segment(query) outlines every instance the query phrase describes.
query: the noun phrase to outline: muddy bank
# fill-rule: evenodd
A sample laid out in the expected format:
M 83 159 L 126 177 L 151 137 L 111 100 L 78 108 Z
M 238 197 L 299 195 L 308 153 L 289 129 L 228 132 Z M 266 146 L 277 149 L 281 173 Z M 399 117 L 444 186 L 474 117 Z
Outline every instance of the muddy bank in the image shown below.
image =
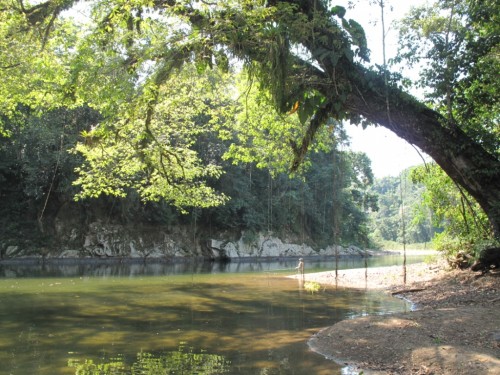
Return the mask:
M 380 289 L 411 301 L 416 305 L 416 311 L 382 316 L 366 316 L 343 321 L 324 329 L 312 337 L 309 343 L 311 349 L 337 362 L 368 374 L 445 374 L 449 375 L 500 374 L 500 274 L 496 273 L 481 277 L 469 271 L 448 271 L 443 263 L 429 264 L 420 263 L 406 266 L 406 284 L 404 284 L 403 266 L 348 270 L 323 272 L 305 275 L 305 279 L 340 288 L 359 288 Z

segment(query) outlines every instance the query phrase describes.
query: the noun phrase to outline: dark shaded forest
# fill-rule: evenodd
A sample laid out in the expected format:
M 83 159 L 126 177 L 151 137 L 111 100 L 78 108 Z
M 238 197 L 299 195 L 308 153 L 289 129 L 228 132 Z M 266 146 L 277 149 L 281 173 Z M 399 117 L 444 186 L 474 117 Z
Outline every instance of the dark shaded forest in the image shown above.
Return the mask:
M 74 110 L 58 110 L 39 116 L 26 109 L 13 120 L 6 121 L 10 136 L 1 138 L 0 149 L 1 238 L 2 252 L 10 245 L 34 249 L 49 248 L 57 244 L 55 220 L 63 209 L 87 223 L 97 219 L 107 222 L 164 226 L 190 226 L 194 232 L 203 233 L 205 237 L 223 233 L 228 238 L 238 238 L 243 235 L 249 241 L 260 232 L 271 233 L 279 237 L 289 237 L 318 248 L 334 244 L 367 247 L 377 246 L 368 236 L 375 224 L 379 239 L 401 241 L 398 213 L 399 202 L 397 178 L 389 188 L 390 178 L 374 184 L 369 160 L 365 154 L 338 150 L 312 153 L 311 167 L 301 176 L 293 177 L 283 173 L 273 176 L 268 169 L 257 168 L 254 163 L 241 163 L 236 165 L 221 158 L 229 145 L 212 134 L 204 134 L 197 139 L 196 147 L 203 159 L 214 159 L 223 166 L 225 172 L 220 179 L 209 181 L 210 186 L 231 198 L 222 206 L 207 208 L 190 208 L 184 214 L 165 201 L 144 202 L 131 190 L 125 198 L 104 196 L 97 198 L 75 201 L 74 197 L 79 188 L 73 184 L 76 178 L 75 169 L 84 161 L 73 149 L 77 141 L 81 140 L 81 132 L 89 129 L 99 118 L 99 113 L 85 107 Z M 430 240 L 427 234 L 412 235 L 411 240 L 421 242 Z M 378 197 L 382 197 L 382 211 L 379 210 Z M 376 211 L 374 223 L 369 221 Z M 342 142 L 347 142 L 347 137 L 343 134 Z

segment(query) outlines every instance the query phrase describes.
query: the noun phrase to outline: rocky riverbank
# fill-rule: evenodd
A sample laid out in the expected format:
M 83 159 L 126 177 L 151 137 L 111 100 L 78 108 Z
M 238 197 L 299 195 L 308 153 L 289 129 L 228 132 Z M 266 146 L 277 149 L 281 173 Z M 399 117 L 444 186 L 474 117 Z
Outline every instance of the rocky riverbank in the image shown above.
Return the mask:
M 15 244 L 0 237 L 0 260 L 18 260 L 89 259 L 97 259 L 122 261 L 127 259 L 164 261 L 189 260 L 206 260 L 239 261 L 266 260 L 278 258 L 309 257 L 329 257 L 338 256 L 342 257 L 384 255 L 383 251 L 364 250 L 352 245 L 345 247 L 338 245 L 332 245 L 321 248 L 309 245 L 290 234 L 280 238 L 268 233 L 248 234 L 242 233 L 238 236 L 225 233 L 214 234 L 213 237 L 206 235 L 193 236 L 192 228 L 184 226 L 164 227 L 141 225 L 134 226 L 95 222 L 78 227 L 70 222 L 58 223 L 56 233 L 52 234 L 53 245 L 33 248 L 22 244 Z
M 421 263 L 407 266 L 405 284 L 402 266 L 338 271 L 337 278 L 334 271 L 305 275 L 306 281 L 314 281 L 337 288 L 376 288 L 413 302 L 417 310 L 406 313 L 381 316 L 368 316 L 342 321 L 317 333 L 309 342 L 311 349 L 335 361 L 367 374 L 463 375 L 480 374 L 500 374 L 500 273 L 491 273 L 481 277 L 469 271 L 449 270 L 444 263 L 425 264 Z

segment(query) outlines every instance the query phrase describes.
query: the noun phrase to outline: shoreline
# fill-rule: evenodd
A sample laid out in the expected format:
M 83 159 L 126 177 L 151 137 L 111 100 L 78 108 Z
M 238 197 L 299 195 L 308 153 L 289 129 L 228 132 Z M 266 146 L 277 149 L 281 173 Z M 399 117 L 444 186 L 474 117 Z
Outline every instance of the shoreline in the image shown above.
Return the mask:
M 416 308 L 408 312 L 383 315 L 369 315 L 341 321 L 318 332 L 309 339 L 308 345 L 311 350 L 347 368 L 349 374 L 362 373 L 376 375 L 388 374 L 443 375 L 497 374 L 500 367 L 500 284 L 500 273 L 492 273 L 481 277 L 470 271 L 449 270 L 442 261 L 434 264 L 417 263 L 406 265 L 407 279 L 404 284 L 402 266 L 381 267 L 364 269 L 339 270 L 336 278 L 335 271 L 305 274 L 303 279 L 338 288 L 377 289 L 407 300 Z
M 405 285 L 404 278 L 404 272 L 402 264 L 394 266 L 389 266 L 347 269 L 338 270 L 336 275 L 334 271 L 326 271 L 314 273 L 305 273 L 303 279 L 306 281 L 317 282 L 323 285 L 345 288 L 364 289 L 383 289 L 399 287 Z M 442 272 L 439 265 L 431 265 L 421 262 L 406 265 L 406 284 L 428 281 L 432 280 L 439 276 Z M 298 279 L 301 275 L 290 275 L 289 278 Z
M 296 255 L 292 256 L 271 256 L 261 257 L 255 256 L 231 258 L 214 258 L 199 256 L 195 256 L 185 257 L 181 256 L 171 257 L 83 257 L 79 258 L 75 257 L 51 257 L 33 256 L 5 258 L 0 259 L 0 265 L 19 265 L 54 264 L 118 264 L 123 263 L 127 264 L 146 263 L 161 263 L 201 263 L 205 262 L 222 263 L 272 262 L 277 261 L 293 261 L 303 257 L 306 260 L 335 260 L 335 255 Z M 402 250 L 367 250 L 368 258 L 383 256 L 400 255 L 404 254 Z M 407 255 L 419 255 L 438 254 L 434 250 L 407 250 Z M 338 259 L 365 258 L 360 254 L 339 254 Z

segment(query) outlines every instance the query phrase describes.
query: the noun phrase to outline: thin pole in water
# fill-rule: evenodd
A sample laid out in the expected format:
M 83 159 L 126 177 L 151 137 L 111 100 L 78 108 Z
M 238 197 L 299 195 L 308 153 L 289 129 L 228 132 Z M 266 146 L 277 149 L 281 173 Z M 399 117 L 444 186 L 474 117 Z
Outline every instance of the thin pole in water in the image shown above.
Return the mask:
M 406 285 L 407 276 L 406 263 L 406 238 L 405 217 L 404 203 L 403 194 L 403 178 L 402 178 L 404 171 L 400 173 L 400 187 L 401 209 L 402 230 L 403 244 L 403 284 Z M 405 186 L 406 184 L 406 175 L 405 177 Z

